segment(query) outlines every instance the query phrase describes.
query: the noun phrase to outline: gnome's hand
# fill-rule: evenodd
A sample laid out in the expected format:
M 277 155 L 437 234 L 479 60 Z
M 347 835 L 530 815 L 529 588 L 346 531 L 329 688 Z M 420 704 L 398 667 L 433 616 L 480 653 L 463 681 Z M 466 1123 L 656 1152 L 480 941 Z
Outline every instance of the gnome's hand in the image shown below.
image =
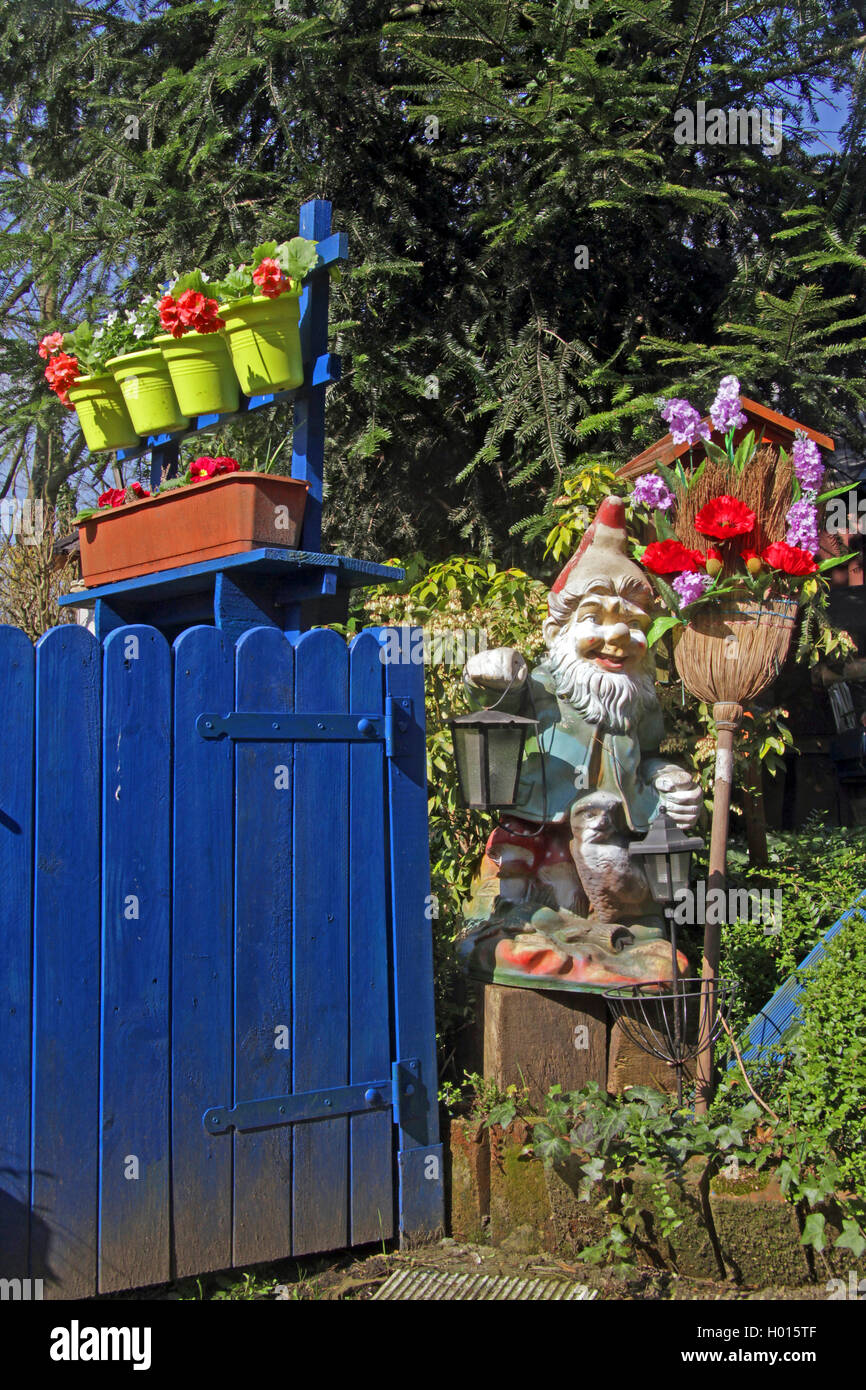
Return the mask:
M 702 789 L 685 770 L 673 766 L 659 770 L 654 779 L 654 786 L 660 797 L 661 807 L 682 830 L 688 830 L 696 823 L 702 806 Z
M 517 649 L 503 647 L 478 652 L 467 660 L 463 677 L 469 685 L 489 689 L 504 690 L 513 685 L 515 689 L 522 685 L 528 678 L 528 666 Z

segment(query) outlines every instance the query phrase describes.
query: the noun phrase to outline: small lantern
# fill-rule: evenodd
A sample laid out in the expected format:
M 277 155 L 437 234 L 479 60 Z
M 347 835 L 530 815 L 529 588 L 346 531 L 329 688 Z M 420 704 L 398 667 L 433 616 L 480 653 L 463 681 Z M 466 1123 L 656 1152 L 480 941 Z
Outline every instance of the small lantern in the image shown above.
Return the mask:
M 526 739 L 537 734 L 540 725 L 537 720 L 505 713 L 492 708 L 452 718 L 449 722 L 455 753 L 461 796 L 467 808 L 492 809 L 513 807 L 516 802 Z
M 629 843 L 629 856 L 642 860 L 653 900 L 661 905 L 667 905 L 673 902 L 679 892 L 688 887 L 692 852 L 703 847 L 704 841 L 699 837 L 687 837 L 663 810 L 652 823 L 645 839 Z

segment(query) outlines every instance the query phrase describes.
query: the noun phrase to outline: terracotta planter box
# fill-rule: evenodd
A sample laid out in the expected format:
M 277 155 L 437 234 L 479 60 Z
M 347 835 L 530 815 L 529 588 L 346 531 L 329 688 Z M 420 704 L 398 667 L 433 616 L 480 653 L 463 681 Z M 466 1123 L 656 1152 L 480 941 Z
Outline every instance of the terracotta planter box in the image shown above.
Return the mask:
M 82 574 L 86 588 L 269 546 L 296 549 L 304 513 L 308 483 L 293 479 L 251 472 L 238 472 L 187 486 L 154 497 L 109 510 L 82 523 L 79 528 Z

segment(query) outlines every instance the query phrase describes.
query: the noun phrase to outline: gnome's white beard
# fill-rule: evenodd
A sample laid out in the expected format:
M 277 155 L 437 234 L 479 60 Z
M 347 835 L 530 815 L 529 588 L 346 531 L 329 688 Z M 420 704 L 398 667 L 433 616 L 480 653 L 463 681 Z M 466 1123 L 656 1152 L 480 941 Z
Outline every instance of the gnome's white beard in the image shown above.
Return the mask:
M 631 731 L 643 714 L 658 704 L 652 677 L 645 671 L 639 670 L 636 674 L 606 671 L 582 656 L 575 649 L 573 633 L 566 629 L 550 643 L 548 658 L 542 665 L 551 675 L 557 695 L 574 706 L 579 714 L 590 724 L 602 724 L 616 734 Z

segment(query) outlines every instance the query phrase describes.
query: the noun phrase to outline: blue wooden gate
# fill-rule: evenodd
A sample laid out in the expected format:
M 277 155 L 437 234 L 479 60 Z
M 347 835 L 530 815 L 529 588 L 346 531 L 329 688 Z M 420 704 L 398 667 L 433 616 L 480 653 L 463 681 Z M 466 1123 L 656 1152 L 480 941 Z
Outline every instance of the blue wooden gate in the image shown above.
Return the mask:
M 213 625 L 189 627 L 171 645 L 153 625 L 118 626 L 101 641 L 78 625 L 54 628 L 33 647 L 20 630 L 0 627 L 0 703 L 6 728 L 0 771 L 0 1050 L 4 1079 L 0 1123 L 0 1278 L 44 1278 L 46 1295 L 72 1297 L 151 1284 L 196 1273 L 437 1230 L 442 1222 L 442 1163 L 437 1131 L 422 667 L 382 663 L 379 634 L 365 631 L 349 646 L 331 629 L 288 634 L 274 627 L 252 627 L 237 638 Z

